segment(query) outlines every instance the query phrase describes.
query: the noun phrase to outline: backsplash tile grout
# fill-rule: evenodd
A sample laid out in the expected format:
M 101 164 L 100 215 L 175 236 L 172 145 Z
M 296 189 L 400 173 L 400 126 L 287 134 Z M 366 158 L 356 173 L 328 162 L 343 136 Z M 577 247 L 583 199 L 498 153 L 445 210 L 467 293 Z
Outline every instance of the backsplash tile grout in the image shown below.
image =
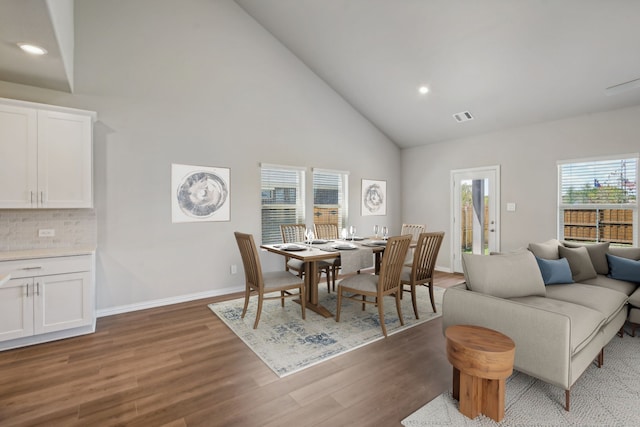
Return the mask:
M 0 213 L 0 251 L 10 251 L 35 249 L 68 248 L 80 246 L 96 246 L 97 240 L 97 217 L 94 209 L 80 209 L 6 210 L 2 209 Z M 37 232 L 41 229 L 55 229 L 55 237 L 39 237 Z

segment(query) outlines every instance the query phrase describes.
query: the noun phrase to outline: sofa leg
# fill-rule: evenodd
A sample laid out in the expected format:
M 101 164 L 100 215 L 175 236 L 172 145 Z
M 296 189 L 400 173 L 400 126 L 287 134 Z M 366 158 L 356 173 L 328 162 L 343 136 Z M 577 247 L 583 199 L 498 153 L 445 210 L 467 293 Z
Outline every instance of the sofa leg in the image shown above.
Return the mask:
M 598 368 L 600 368 L 603 366 L 604 360 L 604 348 L 602 348 L 598 356 L 597 363 Z
M 622 338 L 624 337 L 624 325 L 623 325 L 618 332 L 617 335 Z
M 569 390 L 565 390 L 565 409 L 568 413 L 570 410 L 570 388 Z

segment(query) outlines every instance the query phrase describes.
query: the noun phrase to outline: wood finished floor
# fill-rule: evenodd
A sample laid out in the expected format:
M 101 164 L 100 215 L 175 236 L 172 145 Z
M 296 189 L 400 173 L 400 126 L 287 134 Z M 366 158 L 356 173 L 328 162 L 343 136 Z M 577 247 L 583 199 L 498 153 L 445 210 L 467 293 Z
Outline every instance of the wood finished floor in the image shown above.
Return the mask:
M 446 358 L 441 319 L 436 319 L 284 378 L 280 379 L 232 332 L 207 308 L 207 304 L 231 298 L 227 296 L 195 301 L 98 319 L 96 334 L 7 351 L 0 353 L 0 426 L 101 426 L 105 425 L 154 426 L 400 426 L 400 421 L 450 387 L 451 368 Z M 445 288 L 462 281 L 462 276 L 437 272 L 435 284 Z

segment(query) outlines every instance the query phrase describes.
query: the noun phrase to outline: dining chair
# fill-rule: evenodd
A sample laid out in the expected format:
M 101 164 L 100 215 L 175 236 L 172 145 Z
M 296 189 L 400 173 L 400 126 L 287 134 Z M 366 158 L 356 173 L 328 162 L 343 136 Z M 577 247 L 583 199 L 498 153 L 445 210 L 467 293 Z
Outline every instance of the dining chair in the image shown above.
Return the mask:
M 361 274 L 348 277 L 341 281 L 338 286 L 336 321 L 340 322 L 340 317 L 343 293 L 351 293 L 346 298 L 362 303 L 363 312 L 366 304 L 373 304 L 378 306 L 379 320 L 385 338 L 387 334 L 384 318 L 384 296 L 394 296 L 396 301 L 396 307 L 401 325 L 404 325 L 400 303 L 400 296 L 401 292 L 400 279 L 404 260 L 411 241 L 410 235 L 392 237 L 388 239 L 381 265 L 379 275 L 371 274 Z M 368 300 L 367 297 L 373 297 L 373 300 Z
M 299 277 L 293 275 L 285 271 L 263 272 L 262 269 L 257 249 L 252 235 L 238 232 L 234 233 L 240 251 L 245 273 L 245 279 L 246 283 L 244 307 L 240 318 L 244 318 L 247 310 L 250 297 L 252 292 L 257 292 L 258 296 L 258 305 L 253 329 L 257 328 L 260 318 L 264 300 L 280 299 L 282 307 L 284 307 L 284 298 L 299 297 L 302 313 L 302 319 L 305 319 L 305 306 L 306 298 L 304 281 Z M 265 294 L 280 292 L 279 296 L 266 297 Z M 289 290 L 298 289 L 298 293 L 290 293 Z
M 283 243 L 288 243 L 303 242 L 305 239 L 306 224 L 280 224 L 282 240 Z M 303 261 L 289 257 L 285 257 L 285 270 L 288 271 L 294 270 L 299 277 L 303 277 L 305 267 Z M 327 280 L 327 284 L 328 290 L 330 285 L 330 275 L 332 267 L 332 263 L 322 260 L 317 262 L 318 270 L 318 281 L 319 281 L 323 272 L 325 273 Z
M 412 242 L 416 242 L 418 238 L 419 234 L 425 232 L 425 225 L 419 224 L 403 224 L 400 235 L 404 235 L 409 234 L 412 236 Z M 410 263 L 412 259 L 414 251 L 411 247 L 407 253 L 407 257 L 404 262 Z
M 315 234 L 318 239 L 331 240 L 339 240 L 339 232 L 338 225 L 334 223 L 329 224 L 314 224 Z M 333 291 L 335 291 L 335 283 L 336 279 L 341 263 L 340 257 L 336 257 L 331 265 L 331 280 Z M 330 292 L 329 284 L 327 282 L 328 292 Z
M 422 285 L 428 287 L 433 311 L 436 314 L 436 307 L 434 299 L 433 282 L 433 274 L 437 258 L 445 233 L 443 232 L 430 232 L 419 234 L 417 244 L 414 250 L 412 265 L 405 265 L 401 274 L 401 290 L 404 292 L 411 292 L 412 303 L 415 316 L 419 319 L 417 307 L 416 294 L 416 287 Z M 409 285 L 409 289 L 404 287 Z

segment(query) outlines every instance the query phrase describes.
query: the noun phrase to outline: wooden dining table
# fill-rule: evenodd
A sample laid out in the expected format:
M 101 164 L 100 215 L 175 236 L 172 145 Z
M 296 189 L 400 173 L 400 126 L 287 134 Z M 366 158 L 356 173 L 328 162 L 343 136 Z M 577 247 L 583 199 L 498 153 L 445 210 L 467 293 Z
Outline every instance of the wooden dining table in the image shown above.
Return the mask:
M 326 242 L 328 243 L 310 245 L 300 242 L 296 244 L 307 247 L 303 250 L 294 250 L 296 251 L 281 249 L 285 245 L 279 244 L 269 244 L 261 245 L 260 247 L 272 253 L 291 258 L 301 260 L 304 264 L 304 276 L 307 298 L 306 307 L 315 312 L 325 317 L 333 317 L 333 313 L 319 303 L 318 290 L 319 279 L 318 278 L 318 261 L 325 260 L 331 260 L 340 256 L 340 251 L 330 249 L 331 241 Z M 371 243 L 370 239 L 364 239 L 360 241 L 355 241 L 347 240 L 346 243 L 351 243 L 359 247 L 371 249 L 375 258 L 374 266 L 378 272 L 379 268 L 380 260 L 385 247 L 382 245 L 375 245 Z

